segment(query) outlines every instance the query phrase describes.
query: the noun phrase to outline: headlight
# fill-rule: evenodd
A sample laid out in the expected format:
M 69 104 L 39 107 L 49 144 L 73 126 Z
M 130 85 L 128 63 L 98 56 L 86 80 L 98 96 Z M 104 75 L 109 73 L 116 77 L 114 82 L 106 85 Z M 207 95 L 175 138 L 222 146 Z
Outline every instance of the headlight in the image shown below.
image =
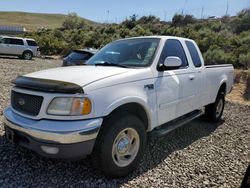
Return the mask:
M 57 97 L 59 98 L 54 98 L 50 104 L 47 110 L 47 113 L 51 115 L 86 115 L 91 113 L 91 107 L 92 109 L 91 101 L 87 98 L 86 97 L 82 98 L 78 98 L 62 97 Z

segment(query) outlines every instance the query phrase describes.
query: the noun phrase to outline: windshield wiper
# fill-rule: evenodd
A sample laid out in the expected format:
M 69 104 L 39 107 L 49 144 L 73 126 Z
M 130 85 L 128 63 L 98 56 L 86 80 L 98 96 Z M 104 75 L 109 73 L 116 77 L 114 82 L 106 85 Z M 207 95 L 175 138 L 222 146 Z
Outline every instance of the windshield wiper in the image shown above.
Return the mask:
M 125 68 L 129 68 L 129 67 L 125 65 L 112 63 L 106 61 L 103 63 L 97 63 L 93 65 L 98 66 L 115 66 Z

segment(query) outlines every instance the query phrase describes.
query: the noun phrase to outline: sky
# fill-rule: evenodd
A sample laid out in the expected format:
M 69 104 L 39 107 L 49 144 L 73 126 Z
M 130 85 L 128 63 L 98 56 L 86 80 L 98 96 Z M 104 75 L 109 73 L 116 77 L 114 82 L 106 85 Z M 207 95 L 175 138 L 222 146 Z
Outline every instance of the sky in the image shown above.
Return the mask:
M 58 13 L 67 14 L 70 12 L 76 12 L 79 16 L 98 22 L 120 22 L 134 14 L 138 15 L 138 17 L 150 15 L 154 15 L 166 21 L 170 21 L 175 13 L 191 14 L 198 18 L 211 16 L 215 16 L 220 17 L 226 14 L 226 11 L 230 16 L 235 15 L 242 9 L 250 7 L 250 0 L 127 0 L 123 1 L 115 0 L 107 0 L 103 1 L 99 0 L 92 0 L 88 1 L 80 0 L 0 0 L 0 11 L 19 11 L 41 13 Z M 227 7 L 227 1 L 228 3 L 228 10 Z

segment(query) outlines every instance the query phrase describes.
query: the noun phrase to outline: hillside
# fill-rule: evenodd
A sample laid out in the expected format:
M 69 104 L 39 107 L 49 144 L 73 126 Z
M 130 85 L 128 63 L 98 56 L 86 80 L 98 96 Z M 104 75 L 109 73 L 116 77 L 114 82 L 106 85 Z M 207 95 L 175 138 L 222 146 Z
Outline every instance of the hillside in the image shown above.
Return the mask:
M 39 28 L 41 28 L 43 27 L 52 29 L 60 27 L 65 19 L 66 15 L 62 14 L 55 14 L 37 13 L 17 12 L 0 12 L 0 24 L 3 25 L 9 25 L 20 26 L 24 26 L 27 30 L 34 31 Z M 82 19 L 88 21 L 86 22 L 91 22 L 90 20 L 84 19 L 82 17 Z

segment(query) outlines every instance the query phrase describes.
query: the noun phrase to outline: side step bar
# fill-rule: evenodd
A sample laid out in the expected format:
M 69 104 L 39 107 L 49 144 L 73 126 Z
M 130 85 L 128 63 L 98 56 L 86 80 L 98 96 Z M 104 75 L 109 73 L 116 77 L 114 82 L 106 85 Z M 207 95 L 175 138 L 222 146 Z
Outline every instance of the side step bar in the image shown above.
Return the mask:
M 159 137 L 163 136 L 176 129 L 180 127 L 185 124 L 186 124 L 195 119 L 199 117 L 204 114 L 203 113 L 202 110 L 196 110 L 194 111 L 189 113 L 174 120 L 160 126 L 154 129 L 150 134 L 150 135 L 154 137 L 154 136 Z

